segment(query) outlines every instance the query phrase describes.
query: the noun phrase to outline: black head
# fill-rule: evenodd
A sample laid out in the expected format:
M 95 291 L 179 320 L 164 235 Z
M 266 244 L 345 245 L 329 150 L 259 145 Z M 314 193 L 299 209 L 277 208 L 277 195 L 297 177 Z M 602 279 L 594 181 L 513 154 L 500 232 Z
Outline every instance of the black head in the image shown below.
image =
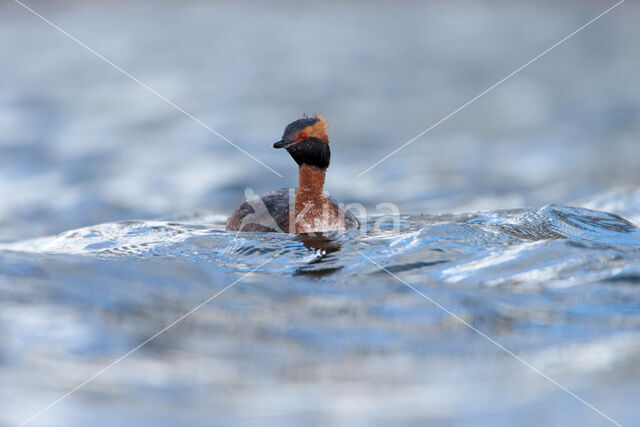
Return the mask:
M 305 164 L 323 169 L 328 168 L 330 161 L 330 153 L 328 137 L 326 133 L 327 123 L 326 119 L 318 114 L 313 117 L 306 117 L 304 114 L 301 118 L 287 125 L 281 140 L 273 144 L 273 148 L 286 148 L 298 165 Z

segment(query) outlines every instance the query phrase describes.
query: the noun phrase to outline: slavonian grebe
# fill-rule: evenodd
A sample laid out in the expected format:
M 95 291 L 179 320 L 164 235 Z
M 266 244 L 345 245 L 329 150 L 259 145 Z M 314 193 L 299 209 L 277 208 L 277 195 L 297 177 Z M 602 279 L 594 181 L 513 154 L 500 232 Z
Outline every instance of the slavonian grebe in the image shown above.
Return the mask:
M 285 188 L 251 197 L 236 210 L 227 221 L 227 230 L 242 231 L 303 233 L 359 228 L 359 223 L 356 217 L 347 210 L 341 209 L 335 201 L 324 194 L 323 189 L 325 174 L 330 162 L 330 151 L 327 133 L 327 119 L 317 114 L 313 117 L 303 116 L 299 119 L 287 125 L 281 140 L 273 144 L 273 148 L 285 148 L 299 166 L 299 188 Z

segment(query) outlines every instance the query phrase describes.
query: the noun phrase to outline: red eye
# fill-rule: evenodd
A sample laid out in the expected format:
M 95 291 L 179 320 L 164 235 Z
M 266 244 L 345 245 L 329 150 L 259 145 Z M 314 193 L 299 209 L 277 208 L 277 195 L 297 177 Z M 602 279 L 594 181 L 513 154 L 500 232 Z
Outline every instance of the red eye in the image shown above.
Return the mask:
M 307 138 L 307 134 L 303 132 L 299 134 L 299 139 L 302 140 L 306 139 Z

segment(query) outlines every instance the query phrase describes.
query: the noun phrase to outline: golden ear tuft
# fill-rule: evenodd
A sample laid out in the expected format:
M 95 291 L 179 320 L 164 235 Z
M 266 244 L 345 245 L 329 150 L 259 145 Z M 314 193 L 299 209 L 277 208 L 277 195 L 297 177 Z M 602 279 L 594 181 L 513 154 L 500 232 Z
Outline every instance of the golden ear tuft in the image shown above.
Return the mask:
M 323 115 L 319 113 L 316 113 L 314 117 L 317 120 L 324 126 L 325 130 L 325 132 L 329 125 L 328 119 Z
M 327 144 L 329 143 L 327 132 L 328 123 L 327 118 L 319 114 L 315 114 L 314 117 L 316 121 L 312 126 L 308 126 L 304 129 L 304 133 L 311 137 L 314 137 Z
M 308 118 L 306 114 L 307 113 L 303 113 L 299 118 L 300 121 L 300 119 L 304 119 Z

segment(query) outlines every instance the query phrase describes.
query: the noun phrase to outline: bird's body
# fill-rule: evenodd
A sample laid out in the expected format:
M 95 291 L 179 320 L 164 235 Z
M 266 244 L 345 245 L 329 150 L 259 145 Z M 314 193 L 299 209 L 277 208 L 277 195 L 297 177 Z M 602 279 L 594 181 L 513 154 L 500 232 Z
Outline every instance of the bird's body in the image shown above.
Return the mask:
M 341 215 L 338 203 L 332 198 L 325 196 L 326 200 L 321 205 L 320 211 L 329 212 L 327 216 L 314 214 L 296 221 L 295 212 L 291 207 L 295 207 L 295 201 L 297 188 L 284 188 L 277 190 L 253 196 L 238 208 L 227 221 L 227 230 L 254 232 L 273 232 L 298 233 L 315 231 L 317 232 L 358 228 L 359 224 L 357 218 L 347 210 Z M 290 227 L 293 223 L 295 228 Z
M 325 195 L 323 190 L 326 171 L 329 165 L 330 157 L 328 138 L 326 134 L 326 120 L 318 116 L 312 118 L 304 117 L 288 125 L 281 141 L 274 144 L 274 148 L 285 148 L 299 165 L 299 188 L 286 188 L 250 197 L 230 217 L 227 222 L 227 230 L 238 231 L 298 233 L 318 232 L 359 228 L 359 223 L 356 217 L 347 210 L 339 206 L 337 202 Z

